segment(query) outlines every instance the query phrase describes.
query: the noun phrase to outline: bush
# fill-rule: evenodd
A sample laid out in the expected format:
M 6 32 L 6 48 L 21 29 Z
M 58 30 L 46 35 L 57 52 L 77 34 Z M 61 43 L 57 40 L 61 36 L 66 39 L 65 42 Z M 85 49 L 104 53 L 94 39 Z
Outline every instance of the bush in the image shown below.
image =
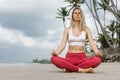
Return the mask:
M 36 58 L 35 60 L 34 58 L 32 62 L 35 63 L 39 63 L 46 64 L 50 64 L 51 63 L 50 60 L 46 59 L 43 59 L 39 60 Z

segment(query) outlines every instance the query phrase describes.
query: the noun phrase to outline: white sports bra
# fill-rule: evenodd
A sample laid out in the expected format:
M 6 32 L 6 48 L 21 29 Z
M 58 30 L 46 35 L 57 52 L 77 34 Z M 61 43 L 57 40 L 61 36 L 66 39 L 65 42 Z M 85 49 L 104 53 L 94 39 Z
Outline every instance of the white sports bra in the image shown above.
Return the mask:
M 74 36 L 72 30 L 72 29 L 71 27 L 69 31 L 68 44 L 70 46 L 76 46 L 74 45 L 81 46 L 85 46 L 86 39 L 86 35 L 85 31 L 82 31 L 79 36 Z

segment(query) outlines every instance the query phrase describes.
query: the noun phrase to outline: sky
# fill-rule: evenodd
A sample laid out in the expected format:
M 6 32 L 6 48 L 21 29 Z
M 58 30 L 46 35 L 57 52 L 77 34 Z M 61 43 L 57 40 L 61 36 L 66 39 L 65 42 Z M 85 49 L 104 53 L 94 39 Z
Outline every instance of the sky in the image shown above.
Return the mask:
M 68 5 L 68 4 L 63 1 L 65 0 L 0 0 L 0 62 L 31 62 L 34 58 L 43 59 L 50 58 L 52 50 L 56 49 L 57 47 L 60 43 L 63 35 L 64 27 L 62 21 L 62 20 L 54 18 L 58 15 L 56 13 L 58 8 Z M 82 5 L 81 9 L 82 8 L 85 14 L 86 22 L 86 23 L 90 28 L 94 38 L 96 37 L 96 33 L 94 22 L 90 13 L 85 5 Z M 106 19 L 110 20 L 111 19 L 115 19 L 112 14 L 109 13 L 106 15 Z M 64 50 L 60 56 L 64 56 L 67 50 L 67 45 L 65 50 Z M 68 25 L 69 20 L 67 23 L 66 21 L 66 26 L 68 26 Z M 103 23 L 102 17 L 101 20 Z M 102 13 L 101 16 L 103 15 Z M 105 22 L 108 23 L 110 22 Z

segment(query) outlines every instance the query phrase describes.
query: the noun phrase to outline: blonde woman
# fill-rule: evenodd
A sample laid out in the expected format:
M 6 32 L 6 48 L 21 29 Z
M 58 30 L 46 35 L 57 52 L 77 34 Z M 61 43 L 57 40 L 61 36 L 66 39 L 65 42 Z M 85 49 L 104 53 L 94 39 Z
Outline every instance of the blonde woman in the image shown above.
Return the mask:
M 62 41 L 60 45 L 58 46 L 57 50 L 53 50 L 51 54 L 52 54 L 51 61 L 55 66 L 59 68 L 65 70 L 63 71 L 68 71 L 84 73 L 92 73 L 94 72 L 93 68 L 97 67 L 102 61 L 101 57 L 102 55 L 103 54 L 99 51 L 94 42 L 89 28 L 86 26 L 85 21 L 84 15 L 82 10 L 80 9 L 82 8 L 76 7 L 75 7 L 72 12 L 71 20 L 70 25 L 70 27 L 66 28 L 65 28 Z M 93 50 L 96 55 L 97 56 L 90 57 L 92 58 L 87 58 L 85 54 L 85 46 L 86 38 L 88 38 L 90 45 L 91 46 Z M 66 58 L 59 57 L 58 55 L 63 51 L 65 47 L 67 42 L 68 42 L 68 47 L 69 45 L 68 51 L 66 55 Z

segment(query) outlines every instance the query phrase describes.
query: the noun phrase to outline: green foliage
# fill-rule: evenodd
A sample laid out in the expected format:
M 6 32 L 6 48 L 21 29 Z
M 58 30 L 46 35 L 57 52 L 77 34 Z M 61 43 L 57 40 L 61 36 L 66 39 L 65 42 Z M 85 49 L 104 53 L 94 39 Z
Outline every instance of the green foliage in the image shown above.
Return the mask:
M 111 44 L 117 47 L 119 47 L 120 43 L 120 23 L 115 22 L 117 21 L 112 21 L 111 24 L 107 25 L 105 29 L 110 38 L 110 40 L 108 40 L 112 43 Z M 109 46 L 103 34 L 99 34 L 98 40 L 97 41 L 101 43 L 101 48 L 108 48 Z M 115 34 L 116 36 L 117 37 L 114 36 Z
M 110 44 L 116 45 L 120 45 L 120 23 L 116 22 L 117 21 L 112 21 L 110 25 L 107 25 L 106 29 L 108 29 L 108 32 L 111 33 L 110 38 L 114 41 Z M 116 37 L 113 36 L 116 35 Z
M 97 41 L 101 43 L 101 48 L 108 48 L 109 46 L 103 34 L 99 34 L 98 40 Z
M 58 11 L 57 14 L 58 16 L 56 18 L 62 19 L 64 26 L 65 28 L 65 22 L 66 20 L 65 19 L 68 15 L 69 17 L 68 10 L 67 11 L 66 7 L 59 7 L 61 8 L 56 10 Z
M 68 2 L 69 3 L 72 4 L 71 6 L 73 7 L 80 7 L 80 4 L 83 4 L 85 2 L 85 0 L 65 0 L 65 2 Z M 70 5 L 69 6 L 70 6 Z
M 35 60 L 34 58 L 32 62 L 35 63 L 39 63 L 46 64 L 50 64 L 51 63 L 50 60 L 46 59 L 43 59 L 39 60 L 36 58 Z
M 117 14 L 120 18 L 120 11 L 119 9 Z
M 68 12 L 66 8 L 67 7 L 60 7 L 60 9 L 57 9 L 58 13 L 57 11 L 58 17 L 55 18 L 63 18 L 67 16 L 68 16 Z

